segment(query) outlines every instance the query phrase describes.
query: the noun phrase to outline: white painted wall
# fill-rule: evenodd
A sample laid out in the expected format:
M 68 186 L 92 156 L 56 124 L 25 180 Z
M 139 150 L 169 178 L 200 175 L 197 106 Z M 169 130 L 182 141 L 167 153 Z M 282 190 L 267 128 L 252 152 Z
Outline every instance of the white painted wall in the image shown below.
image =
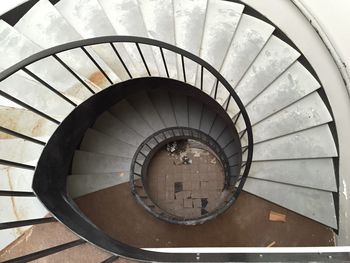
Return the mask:
M 345 63 L 346 63 L 349 74 L 350 72 L 350 18 L 349 14 L 350 10 L 350 0 L 300 0 L 305 6 L 313 15 L 318 21 L 330 39 Z

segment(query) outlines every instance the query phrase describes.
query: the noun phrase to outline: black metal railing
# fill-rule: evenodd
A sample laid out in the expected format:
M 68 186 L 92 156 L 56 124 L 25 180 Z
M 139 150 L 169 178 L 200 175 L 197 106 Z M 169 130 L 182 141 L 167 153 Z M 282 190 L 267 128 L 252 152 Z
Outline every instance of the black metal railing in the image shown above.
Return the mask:
M 156 217 L 168 222 L 177 224 L 190 225 L 201 224 L 214 218 L 225 211 L 235 202 L 238 195 L 238 188 L 234 186 L 241 183 L 241 176 L 236 175 L 239 169 L 230 169 L 230 167 L 239 165 L 240 161 L 234 163 L 230 166 L 227 156 L 222 148 L 213 138 L 201 131 L 196 129 L 185 127 L 172 127 L 158 131 L 147 138 L 140 144 L 134 155 L 130 172 L 130 184 L 132 193 L 137 201 L 149 212 Z M 147 189 L 148 167 L 151 159 L 158 150 L 168 143 L 179 140 L 187 140 L 190 139 L 198 141 L 210 148 L 218 158 L 224 170 L 225 184 L 222 190 L 226 193 L 223 197 L 220 203 L 214 210 L 197 217 L 189 217 L 178 216 L 165 211 L 153 200 L 148 195 L 149 189 Z
M 243 104 L 238 96 L 225 78 L 215 69 L 209 64 L 200 58 L 184 50 L 172 45 L 163 42 L 145 38 L 126 36 L 110 36 L 78 41 L 69 43 L 45 50 L 29 57 L 0 73 L 0 82 L 4 81 L 14 75 L 19 73 L 26 74 L 51 92 L 74 107 L 78 106 L 71 99 L 53 85 L 44 80 L 33 70 L 29 70 L 30 66 L 44 59 L 51 58 L 62 67 L 82 85 L 92 96 L 96 93 L 90 83 L 73 69 L 73 66 L 64 60 L 64 53 L 72 50 L 79 49 L 83 51 L 86 56 L 107 81 L 110 85 L 114 84 L 111 77 L 107 74 L 90 53 L 89 48 L 93 49 L 95 45 L 108 44 L 111 50 L 122 65 L 126 73 L 130 78 L 145 77 L 162 77 L 170 78 L 169 70 L 170 66 L 174 66 L 169 64 L 168 60 L 169 56 L 177 56 L 180 62 L 176 66 L 178 72 L 177 76 L 179 81 L 188 82 L 186 67 L 195 65 L 198 69 L 197 81 L 189 83 L 198 87 L 198 89 L 203 90 L 203 74 L 209 74 L 215 81 L 213 88 L 208 94 L 215 100 L 217 99 L 218 88 L 227 90 L 227 98 L 221 106 L 232 118 L 233 125 L 237 123 L 238 118 L 242 118 L 245 128 L 241 128 L 240 139 L 245 141 L 244 145 L 248 145 L 242 148 L 243 155 L 243 159 L 239 170 L 237 190 L 235 193 L 235 199 L 242 189 L 245 181 L 249 173 L 253 155 L 253 137 L 251 124 L 247 113 Z M 146 71 L 146 75 L 132 76 L 131 71 L 127 66 L 119 52 L 116 43 L 121 44 L 135 45 Z M 1 96 L 56 125 L 59 126 L 61 122 L 55 116 L 51 116 L 43 111 L 38 109 L 29 102 L 26 102 L 7 92 L 0 90 Z M 156 65 L 163 65 L 163 69 L 157 68 L 158 74 L 153 74 L 149 66 L 149 62 L 144 54 L 147 49 L 159 51 L 160 56 L 153 56 L 162 58 L 161 62 Z M 46 143 L 37 139 L 12 130 L 8 127 L 2 127 L 1 132 L 5 133 L 18 138 L 24 139 L 34 144 L 44 145 Z M 34 170 L 35 167 L 14 160 L 0 159 L 0 164 L 12 167 Z M 133 255 L 128 254 L 131 250 L 125 249 L 116 249 L 123 255 L 131 257 Z M 45 206 L 46 198 L 41 198 L 40 194 L 36 193 L 38 197 Z M 17 225 L 11 221 L 11 227 L 18 227 L 23 224 L 19 221 Z M 102 246 L 101 243 L 95 240 L 89 240 L 89 241 Z M 233 113 L 228 111 L 233 108 L 238 109 L 238 111 Z M 6 194 L 19 195 L 23 194 L 14 192 Z M 48 69 L 46 74 L 50 74 L 50 69 Z M 142 254 L 141 249 L 136 252 Z M 145 259 L 141 255 L 138 259 Z M 65 223 L 65 220 L 59 220 Z

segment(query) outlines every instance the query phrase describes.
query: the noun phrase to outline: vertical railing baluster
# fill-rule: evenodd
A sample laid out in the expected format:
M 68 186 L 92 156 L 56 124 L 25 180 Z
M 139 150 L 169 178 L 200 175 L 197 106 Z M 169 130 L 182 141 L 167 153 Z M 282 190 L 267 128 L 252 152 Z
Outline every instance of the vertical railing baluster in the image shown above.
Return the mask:
M 240 111 L 237 115 L 237 116 L 234 122 L 235 126 L 236 126 L 236 125 L 241 114 L 241 113 Z
M 55 54 L 51 55 L 71 74 L 88 90 L 93 94 L 95 94 L 95 91 L 90 88 L 86 82 L 82 80 L 80 76 L 74 72 L 71 68 L 58 57 L 57 54 Z
M 5 98 L 25 108 L 30 111 L 31 111 L 40 116 L 58 125 L 60 124 L 60 121 L 57 120 L 42 112 L 38 110 L 16 98 L 15 98 L 1 90 L 0 91 L 0 95 Z
M 151 75 L 151 74 L 147 64 L 144 57 L 140 47 L 138 43 L 135 43 L 137 48 L 142 60 L 147 72 L 150 77 Z
M 218 78 L 216 81 L 214 94 L 214 98 L 216 101 L 217 95 L 219 82 Z
M 110 44 L 112 48 L 119 60 L 122 64 L 125 70 L 130 78 L 131 79 L 133 78 L 131 74 L 124 61 L 117 50 L 113 43 L 110 43 Z
M 106 73 L 102 68 L 96 61 L 92 56 L 86 49 L 83 45 L 81 48 L 83 51 L 87 56 L 99 70 L 110 83 L 111 85 L 114 84 L 107 74 Z
M 247 131 L 246 128 L 239 138 L 241 140 L 244 136 Z
M 201 71 L 200 84 L 200 89 L 203 90 L 203 64 L 201 67 Z
M 227 111 L 230 103 L 231 97 L 230 95 L 229 95 L 225 109 L 225 111 Z
M 185 56 L 181 55 L 181 60 L 182 64 L 183 74 L 184 82 L 187 83 L 186 76 L 185 65 L 184 61 L 184 57 Z
M 44 146 L 46 145 L 46 143 L 42 141 L 25 135 L 14 131 L 1 126 L 0 127 L 0 132 L 3 132 L 10 135 L 20 138 L 24 140 L 30 141 L 30 142 Z
M 44 86 L 61 98 L 75 107 L 78 105 L 65 96 L 60 92 L 54 88 L 42 79 L 28 69 L 27 68 L 23 68 L 22 71 L 23 71 L 32 78 L 37 81 Z
M 164 50 L 160 47 L 159 47 L 161 54 L 162 58 L 166 73 L 166 74 L 169 79 L 169 74 L 165 58 L 163 51 Z

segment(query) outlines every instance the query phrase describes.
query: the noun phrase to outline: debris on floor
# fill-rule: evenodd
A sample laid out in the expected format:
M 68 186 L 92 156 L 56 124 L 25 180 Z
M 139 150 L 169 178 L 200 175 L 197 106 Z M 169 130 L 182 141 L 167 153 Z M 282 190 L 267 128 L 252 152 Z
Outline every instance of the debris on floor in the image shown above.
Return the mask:
M 173 153 L 177 150 L 178 146 L 176 141 L 172 142 L 167 144 L 167 148 L 166 148 L 168 152 Z
M 192 164 L 192 160 L 187 156 L 183 156 L 182 159 L 182 163 L 185 164 Z
M 268 246 L 267 244 L 267 247 L 273 247 L 276 243 L 276 241 L 271 242 Z
M 284 214 L 279 213 L 272 211 L 270 211 L 269 218 L 270 221 L 277 222 L 287 222 L 286 215 Z
M 175 142 L 169 143 L 152 160 L 159 158 L 159 164 L 153 168 L 148 179 L 147 186 L 150 198 L 162 209 L 173 215 L 189 218 L 196 218 L 202 216 L 215 210 L 226 198 L 229 193 L 223 192 L 225 179 L 221 163 L 218 158 L 207 146 L 195 141 L 189 140 L 178 140 Z

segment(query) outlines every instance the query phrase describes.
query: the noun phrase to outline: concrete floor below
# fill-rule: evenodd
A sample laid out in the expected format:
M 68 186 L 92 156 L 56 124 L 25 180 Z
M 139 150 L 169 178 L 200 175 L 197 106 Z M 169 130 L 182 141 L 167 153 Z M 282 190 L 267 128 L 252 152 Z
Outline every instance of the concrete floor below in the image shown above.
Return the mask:
M 330 228 L 250 194 L 243 192 L 233 206 L 216 218 L 201 225 L 191 226 L 176 225 L 164 222 L 154 217 L 144 210 L 134 199 L 130 192 L 128 182 L 87 195 L 76 200 L 79 207 L 96 225 L 111 236 L 130 245 L 138 247 L 243 247 L 251 246 L 264 247 L 274 242 L 274 246 L 334 246 L 334 233 Z M 268 220 L 271 211 L 286 215 L 286 222 L 276 222 Z
M 133 198 L 130 192 L 128 182 L 84 196 L 76 200 L 79 207 L 96 225 L 113 237 L 130 245 L 138 247 L 220 247 L 241 246 L 245 247 L 250 246 L 263 247 L 271 245 L 276 246 L 334 246 L 334 234 L 332 230 L 325 226 L 259 198 L 247 193 L 243 192 L 235 204 L 223 214 L 213 220 L 202 225 L 192 226 L 183 226 L 166 223 L 155 218 L 146 212 Z M 60 223 L 51 223 L 35 226 L 0 253 L 0 262 L 71 241 L 76 240 L 76 236 Z M 102 261 L 108 258 L 109 254 L 89 244 L 86 244 L 34 261 L 40 263 L 77 262 L 93 263 Z M 271 211 L 286 215 L 286 222 L 273 222 L 268 219 Z M 123 259 L 119 259 L 114 262 L 133 262 Z

